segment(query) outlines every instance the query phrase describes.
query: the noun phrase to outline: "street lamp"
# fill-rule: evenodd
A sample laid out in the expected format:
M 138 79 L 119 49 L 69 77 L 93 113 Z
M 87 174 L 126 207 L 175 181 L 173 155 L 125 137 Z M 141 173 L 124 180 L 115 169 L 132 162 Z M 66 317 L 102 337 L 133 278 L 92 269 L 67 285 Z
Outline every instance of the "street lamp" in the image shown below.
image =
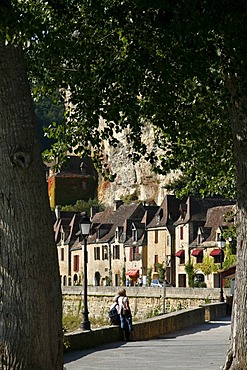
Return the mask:
M 223 258 L 222 260 L 223 249 L 225 248 L 226 242 L 223 238 L 221 234 L 220 234 L 218 239 L 217 242 L 218 246 L 220 250 L 220 270 L 222 270 L 222 266 Z M 220 302 L 224 302 L 223 286 L 222 273 L 221 271 L 219 276 L 220 278 Z
M 84 306 L 83 317 L 83 321 L 81 324 L 81 329 L 84 330 L 90 330 L 90 323 L 88 318 L 88 314 L 87 293 L 87 264 L 88 260 L 87 245 L 87 238 L 90 232 L 91 224 L 91 222 L 86 213 L 87 212 L 82 212 L 81 215 L 81 219 L 79 223 L 80 231 L 84 241 Z

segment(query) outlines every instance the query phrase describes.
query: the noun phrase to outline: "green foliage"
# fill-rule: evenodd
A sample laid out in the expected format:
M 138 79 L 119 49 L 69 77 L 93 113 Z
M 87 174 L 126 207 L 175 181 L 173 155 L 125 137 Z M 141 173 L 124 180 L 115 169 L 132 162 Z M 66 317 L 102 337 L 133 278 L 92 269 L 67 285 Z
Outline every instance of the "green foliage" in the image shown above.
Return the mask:
M 105 276 L 105 282 L 106 286 L 111 286 L 112 285 L 112 281 L 109 276 Z
M 238 25 L 245 24 L 246 12 L 236 5 L 229 8 L 221 1 L 211 4 L 203 3 L 197 6 L 194 1 L 152 2 L 134 2 L 127 0 L 121 2 L 105 0 L 100 2 L 76 1 L 64 1 L 58 6 L 53 2 L 31 1 L 24 5 L 20 2 L 13 7 L 13 16 L 4 29 L 6 38 L 11 41 L 27 39 L 30 43 L 26 50 L 30 78 L 37 84 L 36 94 L 47 94 L 61 88 L 69 88 L 68 102 L 77 108 L 72 112 L 69 107 L 65 115 L 67 122 L 50 126 L 50 136 L 56 141 L 50 154 L 56 159 L 73 150 L 82 155 L 89 152 L 90 144 L 93 149 L 95 162 L 106 176 L 111 176 L 111 170 L 104 166 L 103 140 L 107 140 L 111 145 L 116 146 L 117 142 L 114 132 L 125 131 L 126 137 L 132 144 L 132 158 L 137 161 L 142 155 L 151 162 L 155 171 L 165 173 L 178 168 L 190 182 L 185 182 L 181 193 L 219 194 L 235 194 L 235 171 L 232 152 L 232 138 L 228 112 L 230 101 L 225 78 L 230 67 L 241 77 L 245 71 L 242 52 L 236 47 L 244 42 L 244 34 Z M 153 124 L 155 137 L 155 147 L 148 149 L 142 139 L 142 132 L 147 122 Z M 98 130 L 98 116 L 105 118 L 106 126 Z M 156 147 L 164 151 L 158 157 Z M 232 24 L 229 28 L 229 16 Z
M 43 97 L 37 100 L 35 100 L 34 105 L 35 112 L 38 125 L 41 147 L 42 151 L 46 150 L 50 148 L 53 142 L 48 139 L 46 132 L 55 121 L 58 125 L 62 123 L 64 118 L 64 103 L 61 99 L 57 91 L 53 97 Z
M 66 314 L 68 315 L 63 315 L 63 322 L 64 332 L 70 332 L 78 329 L 80 326 L 82 319 L 82 317 L 78 315 Z
M 202 288 L 206 288 L 207 286 L 208 285 L 204 282 L 200 281 L 199 282 L 195 282 L 194 285 L 194 287 Z
M 236 255 L 237 244 L 236 227 L 235 225 L 231 225 L 233 226 L 229 226 L 222 234 L 223 238 L 229 242 L 227 243 L 226 244 L 226 254 L 229 255 L 231 254 Z M 232 217 L 232 214 L 229 216 Z
M 68 205 L 61 207 L 61 210 L 65 211 L 82 212 L 87 212 L 87 214 L 90 214 L 90 211 L 91 207 L 98 207 L 98 211 L 100 212 L 104 210 L 104 208 L 103 204 L 99 203 L 97 199 L 95 198 L 93 199 L 89 199 L 88 201 L 80 200 L 77 201 L 76 204 L 72 205 Z
M 216 264 L 215 266 L 214 259 L 208 255 L 204 255 L 202 263 L 198 264 L 195 265 L 195 269 L 200 269 L 203 273 L 203 274 L 207 276 L 214 272 L 218 270 L 218 268 Z
M 147 285 L 150 286 L 151 285 L 152 275 L 152 271 L 153 271 L 152 267 L 148 269 L 147 274 Z
M 236 255 L 226 251 L 224 260 L 222 264 L 222 266 L 225 270 L 226 269 L 232 266 L 236 265 Z
M 210 295 L 208 295 L 206 299 L 205 297 L 205 304 L 210 304 L 211 302 Z
M 158 270 L 159 277 L 159 281 L 162 282 L 165 280 L 166 268 L 165 266 L 164 268 L 164 262 L 160 263 L 156 263 L 155 265 Z
M 120 196 L 120 199 L 126 204 L 128 204 L 134 202 L 138 202 L 139 198 L 138 192 L 136 190 L 134 193 L 125 195 L 126 196 Z
M 220 1 L 210 3 L 191 0 L 175 0 L 171 2 L 109 1 L 91 2 L 80 0 L 53 2 L 31 1 L 5 2 L 6 6 L 1 7 L 1 39 L 9 43 L 20 43 L 24 45 L 30 80 L 35 84 L 34 96 L 51 95 L 59 90 L 62 97 L 66 88 L 70 93 L 66 97 L 68 103 L 64 121 L 49 125 L 49 135 L 55 142 L 49 156 L 57 159 L 63 157 L 67 151 L 82 155 L 89 154 L 93 148 L 95 164 L 100 167 L 104 175 L 112 178 L 111 169 L 105 164 L 103 140 L 107 141 L 113 146 L 119 145 L 114 133 L 124 132 L 128 141 L 132 144 L 132 158 L 135 162 L 143 155 L 158 173 L 166 173 L 176 169 L 182 171 L 184 178 L 189 179 L 176 191 L 181 194 L 196 193 L 204 196 L 215 194 L 235 196 L 235 169 L 229 107 L 238 106 L 247 89 L 245 43 L 246 45 L 247 4 Z M 155 146 L 149 148 L 142 140 L 142 133 L 147 123 L 154 126 Z M 98 123 L 100 115 L 105 121 L 105 127 L 99 130 Z M 77 107 L 72 112 L 71 106 Z
M 196 272 L 195 268 L 193 264 L 194 263 L 188 262 L 185 265 L 185 272 L 187 273 L 188 277 L 188 281 L 189 287 L 194 287 Z

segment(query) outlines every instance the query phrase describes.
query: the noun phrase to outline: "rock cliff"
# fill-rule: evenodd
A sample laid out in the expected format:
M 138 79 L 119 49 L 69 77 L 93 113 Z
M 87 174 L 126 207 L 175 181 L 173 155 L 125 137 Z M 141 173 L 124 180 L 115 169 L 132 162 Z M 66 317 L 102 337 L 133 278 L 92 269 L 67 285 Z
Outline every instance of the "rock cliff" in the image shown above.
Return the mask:
M 151 203 L 155 202 L 159 206 L 167 192 L 163 185 L 168 183 L 174 178 L 178 176 L 176 173 L 170 173 L 169 175 L 165 176 L 155 174 L 151 169 L 151 165 L 143 159 L 134 164 L 128 155 L 130 154 L 131 148 L 126 139 L 125 132 L 117 135 L 120 144 L 115 148 L 112 147 L 105 143 L 105 158 L 112 172 L 117 174 L 115 181 L 111 182 L 102 178 L 99 179 L 98 195 L 99 201 L 108 206 L 113 205 L 115 200 L 124 198 L 127 199 L 137 199 L 144 202 Z M 143 132 L 143 140 L 147 145 L 149 147 L 153 145 L 153 131 L 150 125 L 145 128 L 145 132 Z

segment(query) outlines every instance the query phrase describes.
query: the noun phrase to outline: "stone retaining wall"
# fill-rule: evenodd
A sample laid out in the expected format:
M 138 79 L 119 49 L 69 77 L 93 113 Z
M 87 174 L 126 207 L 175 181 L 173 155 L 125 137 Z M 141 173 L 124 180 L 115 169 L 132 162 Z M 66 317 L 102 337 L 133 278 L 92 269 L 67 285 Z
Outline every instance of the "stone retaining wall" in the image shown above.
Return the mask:
M 216 304 L 210 304 L 197 308 L 184 310 L 155 317 L 142 321 L 133 324 L 134 331 L 133 332 L 133 340 L 143 340 L 152 338 L 161 335 L 191 327 L 195 325 L 203 323 L 206 321 L 226 316 L 226 303 L 218 303 Z M 121 329 L 117 326 L 110 326 L 84 332 L 80 331 L 64 335 L 70 346 L 66 350 L 74 351 L 94 347 L 98 345 L 114 342 L 121 340 L 122 336 Z
M 172 312 L 184 309 L 196 307 L 209 303 L 215 303 L 219 301 L 220 291 L 219 289 L 196 288 L 177 288 L 167 287 L 165 293 L 166 297 L 165 300 L 166 312 Z M 143 320 L 163 312 L 164 292 L 162 288 L 138 287 L 129 287 L 127 290 L 127 294 L 129 298 L 133 317 L 133 321 Z M 88 300 L 89 318 L 93 317 L 97 319 L 108 319 L 108 312 L 118 288 L 116 287 L 88 287 Z M 78 315 L 82 312 L 83 306 L 83 287 L 78 286 L 76 287 L 69 287 L 63 288 L 63 314 Z M 230 290 L 225 289 L 224 294 L 230 294 Z

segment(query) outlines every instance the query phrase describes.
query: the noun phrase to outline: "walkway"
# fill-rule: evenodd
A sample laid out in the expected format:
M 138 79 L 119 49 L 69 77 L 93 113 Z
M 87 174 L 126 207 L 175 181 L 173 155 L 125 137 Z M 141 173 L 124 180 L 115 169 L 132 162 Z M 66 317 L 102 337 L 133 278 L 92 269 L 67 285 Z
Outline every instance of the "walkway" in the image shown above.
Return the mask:
M 69 353 L 65 353 L 64 360 L 66 370 L 100 370 L 127 370 L 125 369 L 137 370 L 218 370 L 223 366 L 229 344 L 230 326 L 230 318 L 224 318 L 216 321 L 212 321 L 192 328 L 190 329 L 169 334 L 145 341 L 119 342 L 100 346 L 92 349 Z

